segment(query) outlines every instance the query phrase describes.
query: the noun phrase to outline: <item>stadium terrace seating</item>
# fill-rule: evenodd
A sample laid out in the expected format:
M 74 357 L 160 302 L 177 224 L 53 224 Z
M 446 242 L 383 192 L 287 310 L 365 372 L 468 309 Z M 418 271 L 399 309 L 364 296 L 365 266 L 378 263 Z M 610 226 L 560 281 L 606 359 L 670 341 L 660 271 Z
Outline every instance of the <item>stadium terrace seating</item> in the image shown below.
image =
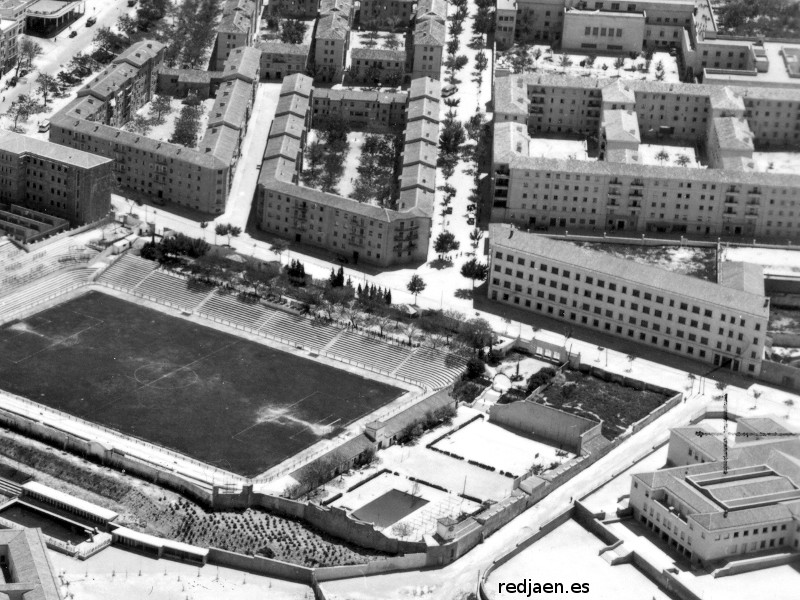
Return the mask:
M 432 388 L 439 388 L 447 386 L 463 372 L 467 361 L 459 356 L 428 348 L 418 348 L 410 359 L 403 364 L 396 374 L 414 380 L 423 381 Z
M 235 295 L 228 295 L 215 293 L 205 302 L 199 310 L 202 314 L 206 314 L 211 317 L 226 320 L 236 325 L 256 329 L 262 326 L 266 321 L 274 316 L 274 311 L 256 303 L 252 304 L 239 301 Z
M 191 311 L 212 293 L 214 288 L 195 283 L 191 284 L 186 279 L 160 271 L 153 271 L 135 289 L 135 293 L 141 293 L 160 302 L 167 303 L 177 306 L 187 311 Z
M 104 282 L 129 290 L 133 288 L 143 281 L 156 267 L 156 263 L 126 253 L 103 273 L 103 275 L 97 280 Z
M 302 317 L 279 312 L 276 316 L 260 329 L 296 345 L 306 346 L 313 349 L 320 350 L 333 340 L 341 331 L 331 326 L 315 324 L 312 320 Z
M 65 293 L 88 282 L 94 272 L 93 268 L 79 268 L 60 272 L 56 274 L 39 279 L 27 286 L 18 289 L 13 293 L 0 298 L 0 322 L 13 318 L 18 318 L 22 316 L 27 308 L 32 308 L 44 301 L 50 296 L 59 293 Z
M 388 373 L 394 372 L 404 360 L 408 359 L 414 353 L 410 347 L 397 346 L 362 335 L 343 330 L 339 337 L 327 350 L 337 356 L 357 362 L 371 364 Z

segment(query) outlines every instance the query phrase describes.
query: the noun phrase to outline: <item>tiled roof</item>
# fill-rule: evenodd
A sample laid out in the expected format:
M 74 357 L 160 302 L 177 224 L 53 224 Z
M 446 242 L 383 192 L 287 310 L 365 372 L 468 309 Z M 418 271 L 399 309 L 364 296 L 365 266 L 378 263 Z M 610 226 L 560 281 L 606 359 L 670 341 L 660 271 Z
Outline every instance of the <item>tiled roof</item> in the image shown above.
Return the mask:
M 421 162 L 417 162 L 412 164 L 404 164 L 400 180 L 400 189 L 404 190 L 409 188 L 420 187 L 424 189 L 435 190 L 435 181 L 436 169 Z
M 319 5 L 319 14 L 324 16 L 333 13 L 337 13 L 345 15 L 349 15 L 352 11 L 352 3 L 348 0 L 320 0 Z
M 434 147 L 429 144 L 419 141 L 406 144 L 403 148 L 403 165 L 411 165 L 417 163 L 422 163 L 434 168 L 436 167 L 437 157 L 437 153 Z
M 153 40 L 143 40 L 132 45 L 119 54 L 113 61 L 116 64 L 126 62 L 132 65 L 141 68 L 147 61 L 156 57 L 165 47 L 163 43 Z
M 309 54 L 311 46 L 303 44 L 294 44 L 271 41 L 266 41 L 257 45 L 257 49 L 263 54 L 286 55 L 300 55 L 304 56 Z
M 753 135 L 745 118 L 727 117 L 714 117 L 713 124 L 719 146 L 722 149 L 745 151 L 753 151 L 754 147 L 753 142 Z
M 251 47 L 240 47 L 232 50 L 224 65 L 223 72 L 223 77 L 227 79 L 232 78 L 237 78 L 251 83 L 258 80 L 259 75 L 261 54 L 258 49 Z
M 635 102 L 635 95 L 631 89 L 624 84 L 621 80 L 617 79 L 602 89 L 602 99 L 604 102 L 619 103 L 631 103 Z
M 417 120 L 407 123 L 405 133 L 405 143 L 409 143 L 418 140 L 422 140 L 433 145 L 438 145 L 439 137 L 438 124 L 432 122 L 425 119 L 417 119 Z
M 289 160 L 296 161 L 301 151 L 300 141 L 287 135 L 277 137 L 273 137 L 268 140 L 264 155 L 264 159 L 283 157 Z
M 219 159 L 224 162 L 230 163 L 238 149 L 239 139 L 239 133 L 237 129 L 225 126 L 211 126 L 206 129 L 204 136 L 198 145 L 200 152 L 207 152 L 212 154 Z
M 326 88 L 316 88 L 314 91 L 314 100 L 320 100 L 341 101 L 345 100 L 361 102 L 368 102 L 391 103 L 405 104 L 407 100 L 408 96 L 406 92 L 392 92 L 367 90 L 334 89 Z
M 246 125 L 247 113 L 253 88 L 251 84 L 238 79 L 224 82 L 217 91 L 215 102 L 209 115 L 208 126 L 225 125 L 238 129 L 243 129 Z
M 591 270 L 628 281 L 636 285 L 656 290 L 681 290 L 682 295 L 689 300 L 695 299 L 718 306 L 725 309 L 766 318 L 769 312 L 765 297 L 724 287 L 698 278 L 680 274 L 675 272 L 598 252 L 592 251 L 567 242 L 556 241 L 540 235 L 532 234 L 521 231 L 508 224 L 491 224 L 490 229 L 490 237 L 492 245 L 522 252 L 574 265 L 581 269 Z
M 427 19 L 440 19 L 445 20 L 447 16 L 447 4 L 446 0 L 418 0 L 416 11 L 416 18 L 417 22 Z
M 438 21 L 429 19 L 416 24 L 414 31 L 413 38 L 414 45 L 433 45 L 444 46 L 446 39 L 446 33 L 445 26 Z
M 309 99 L 299 95 L 286 95 L 280 97 L 276 107 L 275 115 L 278 116 L 286 114 L 294 114 L 304 118 L 308 110 L 309 104 Z
M 727 110 L 744 111 L 745 108 L 742 100 L 731 88 L 724 86 L 712 85 L 708 91 L 711 106 L 712 110 Z
M 440 110 L 439 103 L 426 97 L 423 97 L 409 102 L 407 108 L 407 119 L 409 122 L 417 119 L 424 118 L 438 123 Z
M 321 17 L 318 21 L 315 35 L 315 39 L 330 40 L 346 40 L 350 29 L 349 22 L 337 12 Z
M 406 52 L 399 50 L 392 50 L 372 48 L 353 48 L 351 51 L 351 59 L 392 61 L 404 64 L 406 60 Z
M 410 84 L 408 92 L 409 98 L 413 100 L 423 97 L 427 97 L 438 102 L 441 96 L 441 83 L 437 80 L 426 76 L 413 79 Z
M 620 110 L 604 110 L 602 116 L 606 139 L 610 141 L 629 142 L 640 142 L 640 137 L 638 121 L 636 113 L 632 111 Z
M 313 78 L 303 74 L 295 73 L 284 78 L 281 87 L 280 96 L 283 96 L 293 94 L 298 94 L 307 98 L 310 96 L 313 89 Z
M 216 29 L 220 33 L 247 33 L 250 29 L 251 23 L 256 7 L 256 3 L 251 0 L 228 0 L 223 7 L 223 15 Z
M 273 119 L 269 133 L 269 137 L 274 137 L 284 135 L 288 135 L 300 139 L 305 128 L 305 124 L 304 119 L 291 113 L 287 113 Z
M 0 130 L 0 147 L 5 151 L 20 154 L 32 154 L 65 164 L 87 169 L 112 162 L 110 159 L 86 152 L 43 140 L 5 130 Z
M 18 529 L 0 529 L 0 547 L 6 547 L 9 555 L 9 561 L 13 566 L 17 576 L 15 582 L 5 582 L 4 578 L 0 575 L 0 597 L 19 598 L 26 600 L 60 600 L 59 586 L 53 573 L 53 567 L 49 559 L 46 548 L 45 541 L 39 528 L 22 528 Z

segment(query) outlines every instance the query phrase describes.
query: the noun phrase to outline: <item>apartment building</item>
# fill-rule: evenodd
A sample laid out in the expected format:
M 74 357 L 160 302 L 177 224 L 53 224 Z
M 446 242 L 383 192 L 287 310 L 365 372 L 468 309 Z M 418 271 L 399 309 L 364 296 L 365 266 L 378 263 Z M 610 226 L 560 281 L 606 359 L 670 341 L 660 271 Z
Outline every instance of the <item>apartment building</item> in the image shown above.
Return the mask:
M 296 73 L 305 73 L 308 67 L 310 51 L 310 46 L 305 44 L 289 44 L 278 42 L 262 42 L 256 47 L 261 51 L 260 72 L 262 80 L 280 80 L 289 75 Z
M 439 80 L 446 41 L 446 32 L 445 25 L 435 19 L 425 19 L 415 25 L 412 40 L 412 78 L 428 77 Z
M 679 554 L 704 567 L 712 567 L 725 561 L 797 551 L 800 546 L 800 472 L 797 465 L 800 457 L 800 437 L 770 418 L 738 419 L 737 436 L 728 451 L 727 464 L 723 464 L 723 445 L 720 433 L 703 424 L 673 429 L 670 434 L 668 469 L 632 475 L 630 502 L 634 517 Z
M 210 65 L 217 70 L 222 70 L 233 49 L 248 46 L 252 40 L 258 28 L 259 10 L 259 3 L 255 0 L 227 0 L 224 5 L 221 19 L 216 28 L 216 37 Z
M 16 205 L 68 221 L 72 227 L 95 221 L 105 216 L 110 208 L 110 179 L 112 175 L 112 161 L 107 158 L 8 131 L 0 131 L 0 204 Z
M 334 115 L 342 118 L 358 130 L 373 131 L 383 131 L 397 129 L 405 124 L 408 94 L 404 92 L 360 91 L 341 89 L 316 88 L 311 99 L 310 111 L 309 115 L 312 120 Z
M 507 224 L 490 224 L 490 244 L 488 296 L 493 300 L 566 322 L 593 328 L 669 352 L 754 376 L 760 373 L 769 314 L 769 302 L 763 291 L 763 274 L 760 288 L 758 273 L 740 280 L 742 285 L 730 287 L 581 248 L 570 243 L 555 241 L 540 235 L 525 232 Z
M 0 74 L 5 74 L 16 66 L 18 51 L 17 37 L 23 31 L 23 26 L 17 22 L 12 20 L 0 19 Z
M 415 2 L 411 0 L 365 0 L 361 2 L 360 13 L 360 24 L 364 27 L 375 27 L 380 28 L 385 27 L 398 28 L 408 24 L 412 16 Z
M 406 51 L 369 48 L 353 48 L 351 52 L 350 75 L 355 81 L 373 85 L 377 82 L 390 86 L 399 86 L 403 81 L 406 68 Z
M 527 227 L 559 227 L 579 229 L 626 229 L 645 232 L 675 232 L 707 235 L 798 236 L 800 213 L 795 207 L 800 186 L 799 175 L 758 171 L 752 159 L 754 148 L 790 148 L 800 140 L 800 96 L 786 89 L 653 82 L 637 80 L 625 81 L 561 76 L 535 73 L 496 78 L 493 162 L 492 221 L 512 222 Z M 646 164 L 637 148 L 636 138 L 653 142 L 663 135 L 690 146 L 699 145 L 707 149 L 707 169 Z M 540 133 L 596 136 L 602 142 L 600 161 L 534 156 L 535 134 Z M 624 137 L 636 130 L 625 149 L 609 142 L 606 124 L 616 110 L 628 112 L 624 119 L 631 125 L 615 131 Z
M 348 19 L 337 13 L 331 13 L 318 18 L 315 34 L 315 49 L 314 62 L 317 76 L 328 81 L 332 81 L 341 77 L 343 73 L 349 46 L 350 24 Z
M 145 40 L 131 47 L 126 56 L 118 58 L 106 73 L 79 92 L 78 97 L 51 119 L 50 140 L 55 143 L 97 154 L 114 160 L 114 174 L 122 188 L 146 195 L 158 203 L 173 203 L 205 213 L 219 214 L 223 212 L 249 117 L 259 76 L 260 52 L 254 48 L 243 47 L 232 50 L 224 69 L 214 76 L 219 81 L 214 86 L 215 100 L 204 135 L 196 148 L 188 148 L 119 129 L 133 113 L 151 99 L 158 82 L 157 62 L 147 59 L 147 51 L 159 56 L 155 42 Z M 137 69 L 132 64 L 138 61 L 141 66 Z
M 284 80 L 259 179 L 256 203 L 259 228 L 291 240 L 323 248 L 357 262 L 386 266 L 426 260 L 434 206 L 436 144 L 438 140 L 439 83 L 429 79 L 413 80 L 407 93 L 386 96 L 379 102 L 374 92 L 350 92 L 346 95 L 335 96 L 342 91 L 313 89 L 311 78 L 296 74 Z M 404 98 L 407 117 L 397 211 L 298 185 L 306 129 L 316 116 L 334 111 L 344 116 L 359 93 L 365 95 L 361 102 L 372 110 L 386 111 L 387 116 L 396 109 L 392 106 Z M 363 122 L 361 115 L 350 123 L 357 128 Z

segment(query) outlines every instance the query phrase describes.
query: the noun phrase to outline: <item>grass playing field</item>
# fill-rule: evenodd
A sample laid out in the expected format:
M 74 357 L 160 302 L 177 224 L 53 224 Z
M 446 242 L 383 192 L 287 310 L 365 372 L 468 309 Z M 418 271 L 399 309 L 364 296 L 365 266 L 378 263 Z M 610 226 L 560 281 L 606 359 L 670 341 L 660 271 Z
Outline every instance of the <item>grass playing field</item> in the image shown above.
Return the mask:
M 335 436 L 344 426 L 401 396 L 403 390 L 100 293 L 91 292 L 0 329 L 0 388 L 66 412 L 177 451 L 244 476 L 255 476 L 325 437 Z

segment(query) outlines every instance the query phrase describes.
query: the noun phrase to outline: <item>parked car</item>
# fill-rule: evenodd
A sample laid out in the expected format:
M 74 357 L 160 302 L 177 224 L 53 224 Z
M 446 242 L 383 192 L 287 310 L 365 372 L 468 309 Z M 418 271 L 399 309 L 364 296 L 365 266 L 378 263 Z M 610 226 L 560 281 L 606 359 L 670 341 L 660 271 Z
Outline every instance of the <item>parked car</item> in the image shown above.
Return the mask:
M 458 90 L 457 86 L 451 85 L 447 85 L 441 89 L 441 97 L 446 98 L 455 94 Z
M 469 204 L 467 207 L 467 211 L 472 212 L 476 210 L 476 205 L 474 204 Z
M 74 31 L 71 31 L 68 37 L 71 38 L 73 38 L 77 36 L 77 31 L 73 30 Z
M 471 217 L 467 219 L 467 224 L 470 225 L 474 225 L 475 221 L 475 219 Z
M 45 119 L 46 120 L 39 121 L 38 126 L 38 131 L 43 133 L 49 131 L 50 127 L 50 121 Z
M 453 212 L 453 208 L 448 206 L 445 210 L 444 213 L 448 215 L 452 214 Z
M 96 22 L 96 18 L 95 17 L 91 17 L 87 19 L 86 26 L 89 27 L 93 26 Z

